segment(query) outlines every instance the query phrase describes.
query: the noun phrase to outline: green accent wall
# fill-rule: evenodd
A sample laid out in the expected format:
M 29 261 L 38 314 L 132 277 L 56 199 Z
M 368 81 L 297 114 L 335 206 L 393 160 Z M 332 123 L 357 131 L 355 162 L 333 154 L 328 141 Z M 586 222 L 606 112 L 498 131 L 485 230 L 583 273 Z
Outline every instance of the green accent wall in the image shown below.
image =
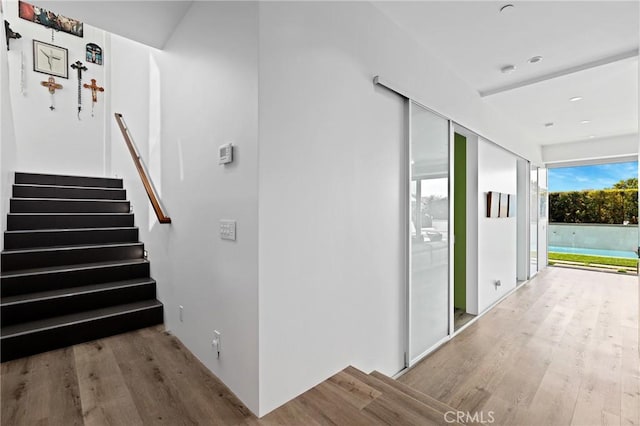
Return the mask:
M 454 189 L 453 193 L 454 199 L 454 233 L 455 237 L 454 252 L 454 307 L 461 309 L 466 311 L 466 232 L 467 182 L 467 175 L 466 156 L 467 144 L 466 137 L 456 133 L 454 137 Z

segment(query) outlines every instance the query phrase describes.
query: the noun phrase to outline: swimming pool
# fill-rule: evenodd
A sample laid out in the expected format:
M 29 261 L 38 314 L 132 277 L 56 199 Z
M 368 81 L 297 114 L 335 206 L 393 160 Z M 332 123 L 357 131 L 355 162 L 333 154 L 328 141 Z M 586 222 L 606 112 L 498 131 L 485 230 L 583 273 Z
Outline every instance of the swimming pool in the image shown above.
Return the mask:
M 614 257 L 623 258 L 629 258 L 634 259 L 639 257 L 635 252 L 631 251 L 610 250 L 600 249 L 577 248 L 569 247 L 549 246 L 548 249 L 549 252 L 563 253 L 580 254 L 596 256 Z

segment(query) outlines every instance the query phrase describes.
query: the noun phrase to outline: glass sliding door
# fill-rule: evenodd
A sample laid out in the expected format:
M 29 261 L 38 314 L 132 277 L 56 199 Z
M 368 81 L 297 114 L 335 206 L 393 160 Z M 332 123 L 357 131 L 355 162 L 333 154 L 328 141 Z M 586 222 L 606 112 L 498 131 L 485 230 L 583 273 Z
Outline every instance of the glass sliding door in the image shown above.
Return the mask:
M 449 155 L 450 151 L 449 140 L 450 136 L 449 121 L 410 101 L 409 109 L 410 145 L 410 243 L 408 309 L 408 365 L 412 365 L 449 335 L 450 249 Z

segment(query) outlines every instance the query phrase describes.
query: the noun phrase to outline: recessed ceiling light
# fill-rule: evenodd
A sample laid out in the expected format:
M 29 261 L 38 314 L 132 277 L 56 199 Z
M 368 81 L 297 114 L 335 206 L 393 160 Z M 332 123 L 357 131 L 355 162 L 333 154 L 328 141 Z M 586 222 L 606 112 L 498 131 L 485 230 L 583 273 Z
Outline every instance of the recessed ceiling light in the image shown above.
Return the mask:
M 516 69 L 517 68 L 513 65 L 506 65 L 501 68 L 501 72 L 504 74 L 509 74 L 515 71 Z
M 582 119 L 581 124 L 588 124 L 592 121 L 588 120 L 583 120 Z
M 532 64 L 540 62 L 543 58 L 542 56 L 535 56 L 528 59 L 528 62 Z
M 554 126 L 554 123 L 552 122 L 547 122 L 549 123 L 545 123 L 544 126 L 546 127 L 550 127 Z
M 576 96 L 569 99 L 570 102 L 574 102 L 579 101 L 583 99 L 581 96 Z
M 513 11 L 514 7 L 514 5 L 512 4 L 506 4 L 500 8 L 500 13 L 507 13 Z
M 595 138 L 595 136 L 594 135 L 590 135 L 589 138 Z

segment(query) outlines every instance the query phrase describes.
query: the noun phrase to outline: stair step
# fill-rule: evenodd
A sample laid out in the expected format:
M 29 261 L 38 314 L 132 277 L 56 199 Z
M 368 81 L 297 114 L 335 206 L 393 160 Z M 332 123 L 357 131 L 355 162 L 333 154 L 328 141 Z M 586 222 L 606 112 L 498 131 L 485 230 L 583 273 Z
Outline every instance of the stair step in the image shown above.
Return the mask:
M 450 411 L 457 411 L 456 409 L 434 398 L 416 390 L 383 374 L 376 371 L 374 371 L 369 375 L 386 384 L 393 387 L 428 406 L 432 407 L 443 413 Z
M 15 172 L 15 184 L 28 184 L 47 185 L 85 187 L 112 188 L 123 188 L 123 181 L 119 178 L 92 177 L 61 175 L 31 173 Z
M 33 268 L 40 268 L 108 261 L 113 261 L 142 258 L 144 254 L 144 243 L 136 242 L 134 243 L 122 243 L 82 246 L 68 246 L 28 249 L 6 250 L 0 254 L 2 272 Z
M 139 238 L 138 228 L 134 227 L 127 227 L 117 228 L 97 228 L 63 229 L 27 230 L 17 231 L 8 231 L 4 233 L 5 242 L 4 246 L 6 250 L 14 249 L 37 248 L 70 245 L 84 245 L 116 243 L 133 242 L 137 242 Z
M 435 407 L 428 405 L 395 387 L 352 367 L 348 367 L 343 371 L 382 393 L 382 395 L 362 410 L 383 422 L 394 424 L 399 415 L 406 420 L 408 424 L 430 424 L 439 425 L 445 423 L 445 412 Z M 459 425 L 459 423 L 453 422 L 452 425 Z
M 2 362 L 34 354 L 64 347 L 132 330 L 163 323 L 163 306 L 158 300 L 146 300 L 137 302 L 81 312 L 29 322 L 5 326 L 1 328 L 0 347 L 0 358 Z
M 130 213 L 130 205 L 129 201 L 117 200 L 97 200 L 75 199 L 53 199 L 31 198 L 12 198 L 10 201 L 10 212 L 13 213 Z
M 34 321 L 45 318 L 89 310 L 99 309 L 104 307 L 150 299 L 155 299 L 156 295 L 155 280 L 148 278 L 139 279 L 116 282 L 112 282 L 33 293 L 2 298 L 0 304 L 0 323 L 5 326 L 22 322 Z
M 149 262 L 143 258 L 123 261 L 100 262 L 67 266 L 69 265 L 46 268 L 36 268 L 11 272 L 3 272 L 1 276 L 0 296 L 3 298 L 22 294 L 48 291 L 59 289 L 139 278 L 148 278 L 150 273 Z
M 36 185 L 34 184 L 28 185 L 18 184 L 13 186 L 12 193 L 14 198 L 47 198 L 76 199 L 99 199 L 122 200 L 126 200 L 126 190 L 119 188 L 98 188 L 75 186 Z
M 9 213 L 7 216 L 7 231 L 22 230 L 47 229 L 65 229 L 88 228 L 123 227 L 130 227 L 134 226 L 134 216 L 130 213 Z

